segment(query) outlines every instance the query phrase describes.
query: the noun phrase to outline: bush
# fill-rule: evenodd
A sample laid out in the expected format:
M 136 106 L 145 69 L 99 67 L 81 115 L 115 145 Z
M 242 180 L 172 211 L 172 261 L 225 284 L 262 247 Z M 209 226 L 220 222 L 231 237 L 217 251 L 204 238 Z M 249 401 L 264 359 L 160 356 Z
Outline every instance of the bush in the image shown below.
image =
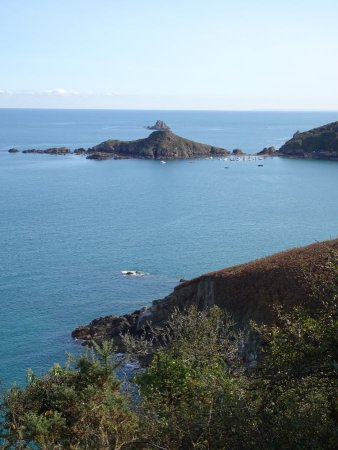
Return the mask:
M 176 310 L 165 331 L 167 346 L 156 350 L 150 365 L 145 373 L 137 377 L 135 381 L 139 386 L 142 399 L 140 408 L 142 412 L 141 421 L 143 432 L 150 445 L 173 449 L 241 448 L 241 440 L 247 437 L 249 429 L 247 423 L 250 419 L 250 406 L 246 401 L 247 380 L 244 376 L 240 357 L 244 339 L 235 329 L 230 317 L 215 306 L 207 313 L 198 311 L 193 306 L 183 315 Z
M 157 449 L 180 450 L 198 449 L 249 450 L 332 450 L 338 448 L 338 397 L 337 393 L 338 349 L 338 255 L 333 253 L 322 268 L 315 275 L 308 271 L 306 278 L 313 296 L 302 306 L 287 312 L 279 308 L 277 324 L 270 326 L 253 324 L 253 332 L 258 333 L 258 342 L 263 342 L 262 353 L 256 368 L 247 368 L 242 358 L 245 341 L 228 315 L 216 307 L 202 313 L 193 306 L 184 313 L 175 311 L 164 330 L 148 333 L 136 340 L 129 336 L 125 336 L 125 342 L 135 353 L 147 356 L 148 366 L 144 372 L 137 375 L 134 380 L 140 391 L 140 397 L 130 405 L 128 395 L 121 390 L 121 383 L 114 374 L 117 364 L 112 343 L 105 343 L 77 358 L 71 357 L 63 368 L 57 364 L 44 376 L 37 378 L 30 371 L 26 388 L 13 387 L 5 395 L 2 403 L 4 448 L 81 449 Z
M 135 415 L 130 409 L 127 396 L 121 394 L 120 387 L 121 382 L 116 379 L 115 370 L 118 364 L 114 359 L 114 348 L 111 343 L 106 342 L 101 346 L 95 345 L 94 351 L 89 351 L 78 358 L 70 357 L 65 367 L 54 365 L 47 375 L 37 378 L 29 372 L 29 383 L 25 388 L 13 387 L 6 393 L 2 406 L 4 417 L 3 431 L 2 436 L 5 440 L 4 448 L 36 448 L 36 444 L 42 449 L 118 449 L 123 448 L 135 438 L 137 420 Z

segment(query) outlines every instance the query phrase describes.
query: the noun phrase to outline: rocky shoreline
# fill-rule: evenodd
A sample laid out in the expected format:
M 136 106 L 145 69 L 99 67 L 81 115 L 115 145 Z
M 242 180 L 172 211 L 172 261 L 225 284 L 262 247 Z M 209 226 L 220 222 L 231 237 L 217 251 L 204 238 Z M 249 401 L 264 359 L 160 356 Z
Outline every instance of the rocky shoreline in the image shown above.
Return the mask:
M 277 320 L 275 305 L 282 305 L 287 308 L 295 305 L 299 305 L 309 299 L 306 283 L 302 282 L 304 276 L 303 268 L 308 267 L 315 273 L 325 262 L 330 251 L 338 249 L 338 239 L 286 251 L 267 257 L 247 263 L 203 275 L 191 280 L 183 280 L 168 296 L 163 299 L 153 301 L 151 305 L 122 316 L 109 316 L 97 318 L 88 324 L 77 327 L 72 333 L 73 338 L 79 340 L 85 345 L 90 345 L 94 341 L 114 340 L 119 350 L 124 351 L 122 335 L 129 333 L 133 336 L 140 336 L 144 331 L 151 335 L 151 329 L 161 329 L 175 309 L 183 310 L 194 304 L 198 309 L 203 310 L 215 305 L 228 311 L 233 317 L 238 327 L 245 328 L 251 320 L 261 323 L 271 324 Z
M 69 148 L 64 147 L 60 147 L 44 149 L 30 149 L 21 151 L 24 154 L 38 154 L 61 155 L 67 155 L 71 154 L 84 156 L 88 159 L 96 160 L 117 159 L 144 159 L 159 160 L 184 159 L 208 157 L 223 157 L 231 154 L 228 150 L 210 145 L 200 143 L 183 138 L 167 130 L 155 131 L 146 138 L 132 141 L 108 140 L 101 143 L 91 148 L 86 149 L 82 148 L 76 149 L 72 152 Z M 17 149 L 12 148 L 8 151 L 11 153 L 19 153 Z
M 56 147 L 45 149 L 32 149 L 22 150 L 23 154 L 75 155 L 84 156 L 88 159 L 99 161 L 110 159 L 141 159 L 164 160 L 221 157 L 232 156 L 241 158 L 247 155 L 242 149 L 235 149 L 231 152 L 226 149 L 196 142 L 179 136 L 171 132 L 169 127 L 163 121 L 157 121 L 155 125 L 147 128 L 155 131 L 145 138 L 132 141 L 108 140 L 88 149 L 78 148 L 73 151 L 65 147 Z M 289 158 L 312 159 L 338 160 L 338 121 L 304 132 L 297 131 L 278 151 L 272 146 L 266 148 L 251 156 L 270 157 L 284 157 Z M 14 154 L 20 151 L 15 148 L 10 148 L 8 152 Z

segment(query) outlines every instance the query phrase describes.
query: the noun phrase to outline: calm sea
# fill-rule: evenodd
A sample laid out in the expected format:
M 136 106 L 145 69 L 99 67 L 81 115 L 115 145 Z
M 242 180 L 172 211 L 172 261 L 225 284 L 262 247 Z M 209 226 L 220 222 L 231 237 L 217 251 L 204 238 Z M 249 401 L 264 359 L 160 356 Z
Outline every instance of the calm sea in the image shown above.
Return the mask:
M 338 228 L 338 162 L 265 159 L 262 167 L 257 167 L 257 161 L 226 162 L 218 160 L 174 161 L 163 164 L 157 161 L 141 161 L 133 160 L 96 162 L 73 156 L 61 156 L 8 154 L 7 149 L 14 146 L 20 149 L 65 145 L 71 148 L 90 146 L 108 138 L 133 139 L 146 136 L 148 132 L 142 127 L 160 119 L 165 120 L 177 134 L 199 141 L 229 148 L 241 148 L 248 152 L 256 152 L 269 145 L 279 146 L 297 130 L 306 130 L 338 119 L 338 113 L 207 112 L 68 110 L 0 110 L 0 377 L 6 384 L 14 381 L 23 382 L 26 368 L 30 367 L 39 373 L 46 370 L 55 361 L 64 361 L 65 351 L 76 351 L 79 347 L 69 338 L 73 328 L 98 316 L 123 313 L 133 310 L 169 293 L 181 277 L 188 278 L 213 270 L 267 255 L 288 248 L 336 237 Z M 143 270 L 151 275 L 141 278 L 126 278 L 121 275 L 121 270 Z

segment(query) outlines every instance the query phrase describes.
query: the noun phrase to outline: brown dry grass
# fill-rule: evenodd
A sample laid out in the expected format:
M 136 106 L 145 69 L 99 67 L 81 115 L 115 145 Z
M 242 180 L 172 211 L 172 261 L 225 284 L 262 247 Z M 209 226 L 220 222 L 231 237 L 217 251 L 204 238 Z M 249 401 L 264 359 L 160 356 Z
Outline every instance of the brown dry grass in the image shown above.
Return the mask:
M 259 322 L 269 323 L 275 320 L 276 316 L 274 306 L 280 304 L 288 307 L 305 303 L 311 306 L 312 299 L 309 294 L 308 284 L 304 278 L 304 270 L 308 272 L 318 272 L 326 262 L 330 251 L 334 250 L 338 251 L 338 239 L 318 243 L 282 252 L 244 264 L 239 265 L 209 273 L 183 283 L 176 288 L 175 293 L 178 297 L 189 289 L 191 293 L 202 285 L 212 282 L 214 303 L 232 313 L 237 323 L 244 324 L 253 319 Z

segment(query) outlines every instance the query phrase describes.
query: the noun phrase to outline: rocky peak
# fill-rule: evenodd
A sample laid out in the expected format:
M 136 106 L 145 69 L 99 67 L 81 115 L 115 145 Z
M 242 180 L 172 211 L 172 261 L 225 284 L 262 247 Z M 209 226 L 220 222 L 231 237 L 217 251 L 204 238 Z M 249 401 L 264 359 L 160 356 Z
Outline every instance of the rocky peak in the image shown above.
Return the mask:
M 152 126 L 146 126 L 147 129 L 152 130 L 163 131 L 170 130 L 170 128 L 165 122 L 161 120 L 157 120 L 155 124 Z
M 257 154 L 260 155 L 265 155 L 274 156 L 278 153 L 275 152 L 277 152 L 274 146 L 270 146 L 272 147 L 266 147 L 261 151 Z
M 233 149 L 232 154 L 232 155 L 237 156 L 245 156 L 246 154 L 242 149 L 236 148 L 237 149 Z

